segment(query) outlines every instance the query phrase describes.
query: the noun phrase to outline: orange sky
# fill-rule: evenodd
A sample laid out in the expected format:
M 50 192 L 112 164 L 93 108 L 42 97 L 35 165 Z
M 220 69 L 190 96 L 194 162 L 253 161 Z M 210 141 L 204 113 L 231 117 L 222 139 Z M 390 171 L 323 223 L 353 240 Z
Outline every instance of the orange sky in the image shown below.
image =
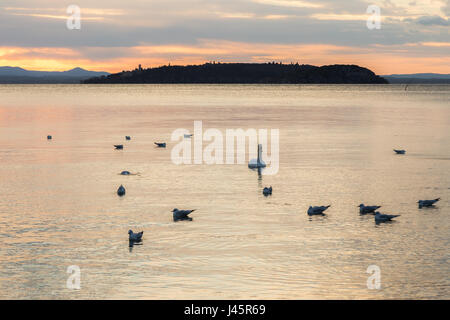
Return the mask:
M 317 65 L 334 64 L 357 64 L 368 68 L 379 74 L 432 72 L 441 73 L 450 73 L 450 55 L 444 56 L 417 56 L 405 57 L 402 52 L 411 48 L 425 51 L 438 45 L 434 43 L 427 43 L 406 45 L 404 49 L 395 47 L 381 48 L 369 48 L 365 49 L 321 44 L 297 45 L 284 45 L 252 44 L 222 41 L 210 41 L 197 46 L 175 45 L 143 46 L 127 48 L 129 56 L 95 60 L 87 58 L 83 55 L 83 49 L 55 48 L 36 48 L 0 47 L 0 65 L 19 66 L 26 69 L 33 70 L 63 71 L 78 66 L 91 70 L 114 72 L 132 69 L 141 63 L 143 67 L 152 67 L 167 64 L 198 64 L 208 61 L 235 62 L 255 62 L 282 61 L 286 63 L 295 62 Z M 450 42 L 438 44 L 450 49 Z M 114 48 L 96 48 L 100 50 L 114 50 Z

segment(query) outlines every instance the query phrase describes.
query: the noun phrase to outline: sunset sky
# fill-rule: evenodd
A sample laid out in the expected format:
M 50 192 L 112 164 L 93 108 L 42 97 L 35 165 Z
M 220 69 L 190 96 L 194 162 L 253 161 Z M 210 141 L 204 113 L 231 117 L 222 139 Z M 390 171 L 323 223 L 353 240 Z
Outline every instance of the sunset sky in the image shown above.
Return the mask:
M 60 71 L 80 67 L 91 70 L 114 72 L 133 69 L 139 64 L 146 68 L 167 64 L 194 64 L 209 61 L 234 62 L 265 62 L 269 61 L 296 62 L 315 65 L 334 64 L 356 64 L 367 67 L 380 74 L 429 72 L 450 73 L 450 0 L 266 0 L 69 0 L 0 0 L 0 66 L 18 66 L 32 70 Z M 66 26 L 68 15 L 66 11 L 69 4 L 81 7 L 81 30 L 69 30 Z M 371 3 L 381 7 L 381 29 L 369 30 L 366 25 L 367 18 L 371 15 L 365 12 Z

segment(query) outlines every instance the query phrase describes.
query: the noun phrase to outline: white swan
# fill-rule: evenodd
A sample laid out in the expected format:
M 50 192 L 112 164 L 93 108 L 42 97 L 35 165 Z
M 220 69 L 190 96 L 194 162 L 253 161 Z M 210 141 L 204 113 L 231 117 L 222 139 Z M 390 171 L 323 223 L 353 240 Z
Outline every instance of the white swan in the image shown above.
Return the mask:
M 257 159 L 251 159 L 248 164 L 248 167 L 252 169 L 257 168 L 262 168 L 266 167 L 266 165 L 264 161 L 262 159 L 262 144 L 258 144 L 258 154 Z

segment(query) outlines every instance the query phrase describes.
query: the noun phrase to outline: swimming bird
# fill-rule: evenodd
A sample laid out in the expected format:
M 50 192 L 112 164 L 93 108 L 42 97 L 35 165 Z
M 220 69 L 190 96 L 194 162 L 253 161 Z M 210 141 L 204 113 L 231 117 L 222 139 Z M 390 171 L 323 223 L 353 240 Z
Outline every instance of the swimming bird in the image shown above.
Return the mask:
M 262 159 L 262 144 L 258 144 L 257 157 L 257 159 L 251 159 L 248 164 L 248 168 L 254 169 L 257 168 L 262 168 L 266 167 L 266 165 L 264 161 Z
M 50 136 L 49 134 L 47 137 L 48 140 L 51 140 L 52 138 L 51 134 Z
M 163 143 L 154 142 L 154 143 L 157 147 L 164 148 L 166 147 L 166 143 L 165 142 Z
M 309 216 L 310 215 L 324 215 L 324 211 L 328 209 L 331 205 L 327 205 L 329 206 L 316 206 L 314 207 L 310 206 L 307 212 Z
M 126 192 L 125 187 L 124 189 L 123 185 L 122 185 L 118 188 L 117 193 L 119 196 L 124 196 Z
M 124 175 L 130 175 L 132 174 L 128 171 L 123 171 L 119 174 Z
M 138 233 L 134 233 L 131 229 L 128 231 L 129 237 L 129 241 L 138 242 L 142 240 L 143 232 L 144 231 L 142 231 Z
M 185 220 L 192 221 L 192 218 L 187 216 L 197 209 L 191 210 L 180 210 L 176 208 L 175 208 L 172 210 L 173 214 L 173 219 L 175 222 L 181 220 Z
M 419 208 L 428 207 L 435 206 L 433 205 L 441 199 L 439 198 L 432 200 L 419 200 L 418 202 Z
M 114 145 L 115 149 L 119 150 L 123 149 L 123 145 Z
M 360 204 L 359 206 L 360 210 L 360 214 L 364 214 L 373 213 L 378 209 L 382 207 L 380 206 L 365 206 L 364 204 Z
M 404 154 L 407 152 L 405 150 L 393 149 L 396 154 Z
M 184 138 L 189 138 L 193 136 L 193 134 L 184 134 Z
M 263 195 L 265 196 L 272 195 L 272 186 L 268 187 L 265 187 L 263 190 Z
M 394 215 L 382 214 L 379 212 L 375 212 L 375 217 L 374 215 L 375 221 L 376 222 L 384 222 L 391 221 L 393 218 L 401 216 L 399 215 Z
M 126 141 L 127 140 L 131 140 L 131 137 L 129 136 L 125 136 Z

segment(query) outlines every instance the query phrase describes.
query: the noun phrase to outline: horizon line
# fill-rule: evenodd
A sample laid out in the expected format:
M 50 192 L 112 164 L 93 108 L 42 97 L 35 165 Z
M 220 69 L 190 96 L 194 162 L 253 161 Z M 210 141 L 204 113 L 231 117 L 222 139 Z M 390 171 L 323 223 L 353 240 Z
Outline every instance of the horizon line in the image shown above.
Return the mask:
M 282 61 L 253 62 L 223 62 L 213 60 L 215 61 L 207 61 L 202 63 L 182 64 L 172 64 L 169 62 L 165 64 L 161 64 L 156 66 L 142 67 L 141 65 L 132 69 L 127 70 L 123 69 L 122 71 L 114 72 L 102 70 L 91 70 L 84 67 L 77 66 L 70 68 L 66 70 L 45 70 L 27 69 L 21 66 L 15 65 L 8 65 L 0 66 L 0 68 L 18 68 L 26 71 L 35 72 L 66 72 L 74 70 L 79 69 L 90 72 L 106 73 L 111 74 L 115 74 L 123 72 L 133 71 L 140 68 L 139 66 L 144 70 L 165 67 L 172 67 L 176 66 L 178 67 L 197 66 L 211 64 L 267 64 L 290 65 L 306 65 L 320 67 L 326 66 L 341 65 L 354 65 L 365 68 L 373 72 L 377 75 L 382 76 L 407 75 L 431 74 L 442 75 L 450 75 L 450 73 L 423 72 L 407 73 L 378 74 L 374 72 L 374 71 L 367 67 L 356 64 L 345 64 L 339 63 L 331 64 L 317 65 L 295 62 L 291 62 L 287 63 Z

